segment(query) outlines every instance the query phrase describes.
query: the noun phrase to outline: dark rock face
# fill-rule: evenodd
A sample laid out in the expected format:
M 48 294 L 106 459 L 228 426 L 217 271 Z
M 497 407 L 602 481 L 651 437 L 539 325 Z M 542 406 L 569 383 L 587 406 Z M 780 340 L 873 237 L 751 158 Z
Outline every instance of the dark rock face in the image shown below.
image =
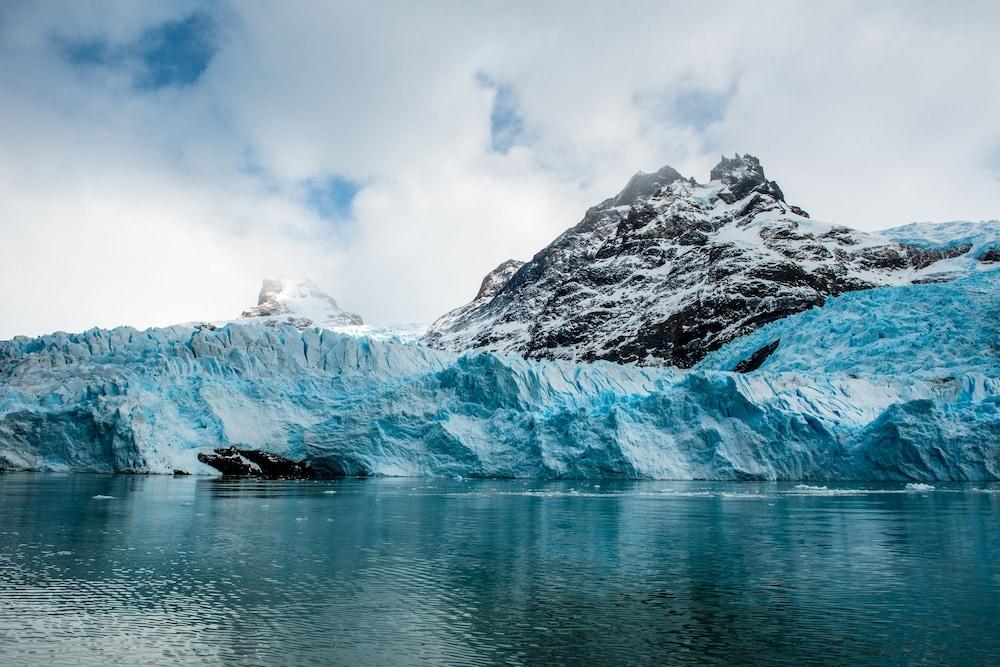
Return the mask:
M 476 296 L 476 300 L 489 300 L 496 296 L 503 288 L 509 280 L 520 267 L 524 265 L 523 261 L 511 259 L 502 263 L 485 277 Z
M 226 476 L 259 476 L 260 472 L 248 461 L 242 458 L 235 448 L 217 448 L 211 453 L 198 453 L 198 460 L 214 468 Z
M 198 460 L 214 468 L 227 477 L 256 477 L 276 479 L 313 479 L 317 474 L 306 461 L 298 462 L 270 453 L 258 450 L 229 447 L 227 448 L 217 448 L 211 453 L 198 453 Z
M 991 247 L 986 250 L 977 258 L 979 262 L 990 263 L 995 263 L 1000 262 L 1000 247 Z
M 492 287 L 471 303 L 447 314 L 432 325 L 424 339 L 428 345 L 459 351 L 479 349 L 543 359 L 600 360 L 648 365 L 692 366 L 712 350 L 767 323 L 824 303 L 827 297 L 849 291 L 921 280 L 920 271 L 943 258 L 968 252 L 969 248 L 925 249 L 890 242 L 882 237 L 810 220 L 803 209 L 787 204 L 778 183 L 768 180 L 757 157 L 737 155 L 723 160 L 711 171 L 711 182 L 701 185 L 669 167 L 633 177 L 621 193 L 588 210 L 582 221 L 559 236 L 524 265 L 504 264 L 486 278 Z
M 784 196 L 776 182 L 767 180 L 759 160 L 755 157 L 748 155 L 742 157 L 737 154 L 734 158 L 727 158 L 723 156 L 719 164 L 710 172 L 710 179 L 721 183 L 726 189 L 718 195 L 724 201 L 730 204 L 743 199 L 753 192 L 770 196 L 779 201 L 784 201 Z
M 780 339 L 777 339 L 754 352 L 750 357 L 740 362 L 734 367 L 733 371 L 740 373 L 748 373 L 759 369 L 770 355 L 777 349 L 780 343 Z

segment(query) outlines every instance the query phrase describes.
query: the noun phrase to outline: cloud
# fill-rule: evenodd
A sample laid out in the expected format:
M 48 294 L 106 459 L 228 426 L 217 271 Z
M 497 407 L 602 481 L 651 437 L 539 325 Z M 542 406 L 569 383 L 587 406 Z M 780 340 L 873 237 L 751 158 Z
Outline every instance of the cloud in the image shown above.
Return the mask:
M 719 3 L 711 9 L 681 2 L 577 3 L 268 3 L 205 2 L 145 3 L 105 0 L 94 5 L 38 2 L 6 5 L 0 15 L 0 221 L 5 256 L 0 336 L 125 323 L 141 326 L 234 316 L 252 302 L 263 276 L 306 274 L 369 322 L 426 321 L 472 297 L 484 273 L 508 257 L 527 258 L 581 217 L 587 207 L 617 192 L 634 172 L 670 165 L 703 181 L 720 153 L 756 153 L 790 199 L 820 218 L 873 230 L 917 219 L 996 218 L 1000 187 L 990 146 L 996 145 L 1000 90 L 983 82 L 983 64 L 1000 60 L 992 28 L 1000 19 L 1000 8 L 990 4 L 878 3 Z
M 639 106 L 648 105 L 651 113 L 661 117 L 670 124 L 689 127 L 698 132 L 703 132 L 709 127 L 724 120 L 735 91 L 735 86 L 731 85 L 723 90 L 715 90 L 694 85 L 690 86 L 673 85 L 661 95 L 652 98 L 640 97 L 635 101 Z

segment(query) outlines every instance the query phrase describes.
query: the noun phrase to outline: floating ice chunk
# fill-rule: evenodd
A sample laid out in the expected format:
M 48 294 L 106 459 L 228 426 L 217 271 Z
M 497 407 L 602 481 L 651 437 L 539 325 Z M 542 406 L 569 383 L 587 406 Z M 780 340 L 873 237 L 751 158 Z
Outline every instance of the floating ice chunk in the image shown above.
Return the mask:
M 114 496 L 108 495 L 94 495 L 92 498 L 96 500 L 107 500 L 114 499 Z
M 929 484 L 923 483 L 907 483 L 904 488 L 904 490 L 914 492 L 924 492 L 931 491 L 935 490 L 935 486 Z

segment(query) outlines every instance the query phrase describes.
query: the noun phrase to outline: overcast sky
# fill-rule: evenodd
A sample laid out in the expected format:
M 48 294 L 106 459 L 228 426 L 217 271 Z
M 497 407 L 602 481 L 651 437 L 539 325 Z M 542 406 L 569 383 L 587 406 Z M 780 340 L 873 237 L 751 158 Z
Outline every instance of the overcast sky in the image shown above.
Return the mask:
M 788 197 L 816 218 L 871 230 L 912 222 L 1000 217 L 1000 3 L 994 2 L 592 2 L 468 2 L 24 2 L 6 0 L 0 4 L 0 336 L 234 317 L 254 302 L 262 277 L 308 276 L 371 323 L 423 322 L 471 299 L 484 274 L 507 257 L 527 259 L 594 204 L 620 190 L 633 173 L 670 165 L 702 182 L 721 154 L 755 153 Z

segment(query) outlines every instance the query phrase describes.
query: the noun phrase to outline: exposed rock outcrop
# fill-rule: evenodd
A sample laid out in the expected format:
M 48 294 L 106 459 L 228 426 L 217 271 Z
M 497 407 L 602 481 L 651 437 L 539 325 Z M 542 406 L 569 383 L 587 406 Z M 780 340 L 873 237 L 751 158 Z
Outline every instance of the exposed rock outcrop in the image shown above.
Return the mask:
M 776 181 L 768 180 L 758 158 L 748 155 L 725 158 L 711 171 L 711 182 L 701 185 L 670 167 L 634 176 L 621 193 L 588 210 L 581 222 L 565 232 L 507 278 L 500 289 L 492 289 L 436 321 L 423 339 L 431 346 L 457 351 L 480 349 L 542 359 L 595 360 L 690 367 L 711 351 L 767 323 L 824 303 L 827 297 L 855 290 L 920 281 L 936 262 L 968 252 L 969 244 L 945 248 L 916 247 L 894 242 L 882 236 L 813 221 L 800 207 L 789 205 Z
M 199 453 L 197 458 L 201 462 L 214 468 L 227 477 L 259 477 L 273 479 L 313 479 L 317 474 L 306 461 L 296 461 L 271 453 L 260 450 L 234 447 L 215 448 L 211 453 Z

